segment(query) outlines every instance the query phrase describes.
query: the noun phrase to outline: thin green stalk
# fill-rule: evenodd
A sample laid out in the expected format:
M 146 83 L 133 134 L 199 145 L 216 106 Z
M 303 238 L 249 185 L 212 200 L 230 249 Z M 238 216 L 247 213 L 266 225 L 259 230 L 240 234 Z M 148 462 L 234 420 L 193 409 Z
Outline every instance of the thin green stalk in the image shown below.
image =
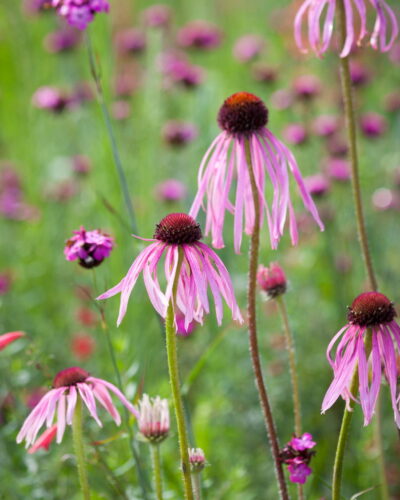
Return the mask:
M 301 406 L 299 392 L 299 385 L 296 367 L 296 361 L 294 340 L 289 323 L 288 315 L 286 305 L 283 296 L 278 296 L 276 300 L 281 314 L 284 327 L 285 341 L 289 359 L 289 366 L 292 388 L 293 397 L 294 417 L 295 424 L 294 427 L 296 436 L 301 436 L 302 431 L 301 414 Z
M 97 94 L 110 142 L 114 161 L 116 167 L 124 201 L 128 214 L 132 231 L 135 233 L 137 232 L 136 220 L 132 203 L 130 196 L 126 177 L 123 168 L 110 116 L 105 100 L 101 79 L 100 72 L 98 71 L 91 41 L 89 29 L 86 29 L 85 35 L 85 39 L 88 52 L 90 68 L 96 86 Z
M 201 492 L 201 476 L 200 472 L 197 472 L 192 474 L 192 481 L 194 497 L 195 500 L 201 500 L 202 497 Z
M 257 284 L 256 279 L 258 263 L 260 236 L 260 209 L 259 196 L 253 169 L 249 142 L 246 138 L 245 143 L 246 159 L 248 167 L 251 186 L 254 204 L 254 226 L 251 237 L 249 261 L 247 308 L 250 352 L 255 379 L 260 401 L 275 467 L 275 471 L 278 484 L 279 493 L 281 500 L 288 500 L 288 494 L 287 487 L 280 457 L 280 451 L 277 433 L 267 392 L 264 382 L 261 366 L 257 335 L 256 300 L 256 290 Z
M 361 191 L 359 175 L 359 166 L 357 146 L 357 140 L 356 123 L 352 87 L 349 64 L 350 56 L 340 58 L 340 64 L 341 82 L 343 98 L 351 164 L 351 170 L 352 188 L 357 226 L 358 237 L 369 283 L 370 290 L 377 290 L 377 282 L 371 258 L 366 230 Z M 339 17 L 339 22 L 340 38 L 343 46 L 346 36 L 346 22 L 344 0 L 338 1 Z
M 160 444 L 150 444 L 151 457 L 152 461 L 153 472 L 154 482 L 155 491 L 157 500 L 163 500 L 162 483 L 161 469 L 160 460 Z
M 285 301 L 283 296 L 278 296 L 276 299 L 282 318 L 284 329 L 285 340 L 289 361 L 289 367 L 292 389 L 294 417 L 294 423 L 295 435 L 300 437 L 302 433 L 301 412 L 301 407 L 299 391 L 299 383 L 297 374 L 296 363 L 295 346 L 293 337 L 289 322 L 288 314 Z M 301 484 L 297 484 L 298 500 L 303 500 L 304 498 L 303 486 Z
M 355 404 L 354 400 L 350 399 L 349 405 L 350 409 L 345 408 L 340 431 L 336 450 L 333 474 L 332 483 L 332 500 L 341 500 L 341 488 L 342 474 L 344 455 L 346 445 L 350 429 L 350 425 Z M 357 398 L 359 381 L 358 376 L 358 366 L 356 366 L 352 379 L 350 387 L 350 393 Z M 370 329 L 368 329 L 366 334 L 365 343 L 365 349 L 367 360 L 370 353 L 372 345 L 372 333 Z
M 82 404 L 79 394 L 78 396 L 73 416 L 72 423 L 73 444 L 77 463 L 78 474 L 83 498 L 85 500 L 90 500 L 90 492 L 88 479 L 87 475 L 85 455 L 84 449 L 83 434 Z
M 168 306 L 165 323 L 166 333 L 166 341 L 168 364 L 173 401 L 178 431 L 182 473 L 186 500 L 193 500 L 193 494 L 191 478 L 188 448 L 189 448 L 184 413 L 183 405 L 180 388 L 179 369 L 177 353 L 176 331 L 174 317 L 174 303 L 177 290 L 179 275 L 183 260 L 183 252 L 179 247 L 179 258 L 173 288 L 172 298 Z

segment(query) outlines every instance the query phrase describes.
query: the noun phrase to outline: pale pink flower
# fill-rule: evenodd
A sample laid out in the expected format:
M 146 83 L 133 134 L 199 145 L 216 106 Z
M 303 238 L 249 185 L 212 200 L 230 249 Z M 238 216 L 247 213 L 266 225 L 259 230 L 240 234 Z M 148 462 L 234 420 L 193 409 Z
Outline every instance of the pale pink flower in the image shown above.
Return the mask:
M 53 382 L 53 389 L 46 393 L 27 418 L 17 436 L 17 443 L 26 440 L 26 448 L 33 444 L 40 429 L 45 424 L 48 429 L 53 423 L 54 418 L 56 415 L 57 433 L 57 443 L 61 442 L 66 426 L 71 425 L 78 397 L 82 399 L 90 414 L 101 428 L 102 424 L 97 413 L 96 400 L 107 410 L 117 425 L 121 424 L 121 418 L 112 401 L 109 391 L 115 394 L 122 403 L 133 415 L 138 416 L 138 411 L 126 398 L 119 389 L 112 384 L 104 380 L 90 376 L 88 372 L 78 367 L 72 367 L 58 372 Z
M 400 414 L 398 406 L 399 397 L 397 385 L 396 350 L 400 350 L 400 327 L 394 320 L 396 313 L 392 302 L 383 294 L 376 292 L 366 292 L 356 298 L 349 309 L 348 322 L 334 337 L 329 344 L 327 351 L 327 358 L 333 370 L 334 378 L 324 398 L 322 405 L 322 413 L 329 409 L 340 396 L 346 401 L 346 407 L 350 410 L 350 400 L 354 400 L 361 405 L 364 416 L 364 425 L 368 425 L 374 413 L 380 389 L 382 377 L 382 369 L 389 385 L 395 422 L 400 429 Z M 351 394 L 350 390 L 353 374 L 357 368 L 359 380 L 358 385 L 359 397 L 357 400 L 357 394 Z M 368 328 L 372 333 L 372 342 L 370 354 L 366 349 L 365 340 Z M 340 337 L 340 341 L 337 346 L 335 359 L 331 359 L 331 350 Z
M 207 464 L 204 452 L 201 448 L 189 448 L 189 459 L 191 470 L 192 472 L 197 473 L 201 472 Z
M 254 226 L 254 206 L 245 146 L 247 140 L 249 145 L 253 169 L 259 195 L 260 209 L 260 225 L 267 220 L 272 248 L 276 248 L 283 233 L 287 216 L 289 213 L 289 227 L 293 245 L 297 243 L 298 235 L 295 215 L 289 192 L 289 170 L 297 183 L 303 202 L 322 230 L 323 226 L 314 203 L 306 188 L 296 161 L 290 150 L 272 134 L 266 126 L 268 119 L 268 111 L 263 102 L 255 95 L 245 92 L 239 92 L 226 99 L 218 114 L 218 123 L 222 131 L 213 142 L 204 156 L 199 169 L 198 180 L 198 190 L 189 214 L 195 218 L 202 206 L 206 213 L 206 235 L 211 233 L 213 247 L 220 248 L 224 247 L 223 232 L 226 210 L 234 215 L 234 246 L 236 253 L 240 253 L 243 230 L 250 236 Z M 265 191 L 268 177 L 273 187 L 272 202 L 268 203 Z M 233 187 L 236 176 L 235 202 L 230 201 L 230 193 Z
M 6 346 L 25 335 L 25 333 L 21 331 L 14 331 L 16 332 L 11 332 L 0 335 L 0 351 L 4 349 Z
M 375 13 L 375 23 L 371 32 L 367 27 L 367 9 L 366 0 L 344 0 L 346 23 L 346 36 L 343 47 L 340 48 L 340 57 L 347 57 L 355 44 L 361 45 L 365 39 L 369 37 L 369 43 L 374 49 L 384 52 L 390 50 L 399 32 L 398 24 L 395 13 L 384 0 L 370 0 L 370 4 Z M 329 48 L 334 30 L 337 5 L 335 0 L 304 0 L 296 15 L 294 23 L 294 32 L 297 45 L 303 52 L 307 52 L 302 35 L 302 27 L 304 19 L 307 18 L 308 41 L 311 48 L 317 56 L 321 57 Z
M 154 398 L 150 398 L 147 394 L 143 394 L 142 398 L 139 402 L 139 408 L 138 425 L 140 433 L 143 438 L 151 443 L 160 443 L 167 437 L 170 429 L 170 420 L 168 403 L 168 399 L 162 399 L 158 396 Z
M 199 241 L 203 236 L 199 224 L 189 215 L 182 213 L 173 213 L 165 217 L 156 227 L 154 239 L 148 240 L 153 242 L 140 253 L 133 263 L 126 276 L 114 287 L 101 295 L 98 299 L 105 299 L 115 295 L 121 293 L 120 307 L 117 325 L 120 324 L 126 312 L 130 295 L 140 273 L 143 273 L 144 282 L 151 302 L 159 314 L 164 318 L 171 298 L 180 252 L 183 256 L 183 261 L 179 274 L 175 307 L 185 316 L 185 328 L 194 320 L 202 324 L 204 314 L 208 314 L 210 309 L 206 288 L 210 287 L 214 300 L 218 324 L 221 324 L 223 313 L 222 297 L 232 312 L 233 319 L 243 322 L 235 297 L 233 287 L 228 271 L 219 257 L 206 245 Z M 164 272 L 167 283 L 166 290 L 162 292 L 158 277 L 158 271 L 163 254 L 165 258 Z

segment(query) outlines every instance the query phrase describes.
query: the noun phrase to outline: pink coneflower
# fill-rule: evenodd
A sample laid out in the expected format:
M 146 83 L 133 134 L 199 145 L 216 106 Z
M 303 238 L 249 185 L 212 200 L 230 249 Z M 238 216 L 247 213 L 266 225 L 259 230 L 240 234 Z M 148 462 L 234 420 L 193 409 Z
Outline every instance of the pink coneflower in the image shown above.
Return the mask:
M 105 0 L 52 0 L 52 6 L 56 9 L 58 14 L 66 20 L 68 24 L 81 30 L 87 29 L 88 24 L 93 21 L 96 14 L 101 12 L 108 13 L 109 11 L 109 3 Z
M 266 293 L 269 298 L 275 298 L 282 294 L 286 292 L 287 284 L 286 276 L 283 270 L 280 265 L 276 262 L 272 262 L 269 267 L 265 267 L 260 264 L 257 274 L 257 281 L 260 288 Z
M 175 202 L 183 200 L 187 194 L 187 187 L 180 181 L 176 179 L 167 179 L 161 183 L 156 186 L 155 191 L 156 197 L 162 201 L 167 202 Z
M 178 43 L 181 47 L 201 49 L 206 50 L 210 50 L 219 46 L 221 42 L 222 35 L 218 27 L 208 22 L 200 20 L 196 20 L 189 23 L 179 30 L 177 37 Z
M 168 399 L 162 399 L 158 396 L 154 398 L 150 398 L 147 394 L 143 394 L 142 398 L 139 402 L 139 408 L 138 425 L 140 434 L 143 439 L 153 444 L 157 444 L 165 440 L 168 436 L 170 428 L 170 420 L 168 403 Z
M 92 268 L 101 264 L 105 258 L 109 256 L 113 248 L 114 244 L 113 238 L 99 230 L 86 231 L 83 226 L 78 231 L 74 231 L 74 236 L 67 240 L 64 250 L 65 257 L 68 261 L 72 261 L 78 259 L 81 266 L 87 268 Z
M 371 33 L 367 28 L 367 9 L 365 0 L 345 0 L 344 5 L 346 21 L 346 38 L 339 57 L 347 57 L 355 44 L 361 45 L 365 38 L 369 36 L 369 43 L 374 49 L 384 52 L 390 50 L 398 34 L 399 29 L 395 13 L 388 5 L 385 0 L 369 0 L 376 15 L 375 23 Z M 303 52 L 308 52 L 303 43 L 302 30 L 303 19 L 307 16 L 308 32 L 308 40 L 311 48 L 320 58 L 328 49 L 332 40 L 334 21 L 336 15 L 336 0 L 304 0 L 296 15 L 294 25 L 295 39 L 298 46 Z M 359 29 L 354 21 L 356 16 L 360 18 Z
M 176 307 L 184 314 L 186 327 L 194 320 L 202 324 L 204 314 L 208 314 L 210 309 L 207 294 L 207 287 L 209 285 L 214 299 L 218 324 L 222 321 L 223 311 L 222 296 L 230 309 L 235 320 L 243 321 L 237 305 L 231 280 L 228 271 L 219 257 L 206 245 L 199 241 L 203 236 L 199 224 L 189 215 L 182 213 L 174 213 L 166 216 L 156 227 L 153 242 L 138 255 L 125 277 L 114 287 L 101 295 L 98 299 L 106 299 L 121 292 L 121 301 L 117 324 L 119 325 L 125 315 L 130 295 L 140 273 L 143 272 L 144 282 L 151 302 L 159 314 L 165 319 L 168 305 L 172 297 L 172 289 L 180 255 L 184 257 L 179 273 L 176 300 Z M 165 292 L 161 290 L 157 275 L 158 268 L 163 255 L 165 255 L 165 264 L 164 268 L 167 285 Z
M 376 403 L 380 389 L 383 367 L 386 378 L 389 384 L 395 421 L 400 428 L 400 415 L 398 406 L 396 357 L 396 346 L 400 350 L 400 327 L 394 320 L 396 313 L 392 302 L 383 294 L 376 292 L 366 292 L 356 298 L 349 309 L 348 318 L 348 323 L 337 333 L 329 344 L 327 351 L 327 358 L 333 370 L 334 378 L 324 398 L 322 405 L 322 413 L 329 409 L 340 396 L 346 401 L 346 406 L 350 410 L 350 399 L 360 403 L 364 414 L 364 425 L 368 425 L 374 413 Z M 358 367 L 359 387 L 359 399 L 356 399 L 357 394 L 351 394 L 350 390 L 353 374 Z M 369 329 L 372 334 L 371 349 L 365 347 L 365 340 Z M 334 345 L 341 336 L 341 339 L 336 349 L 336 359 L 331 359 L 331 352 Z
M 241 37 L 236 41 L 233 50 L 233 55 L 239 62 L 246 63 L 256 58 L 261 52 L 264 47 L 265 43 L 264 39 L 260 36 L 252 34 L 248 34 Z
M 104 380 L 90 376 L 88 372 L 78 367 L 71 367 L 59 372 L 54 379 L 52 388 L 38 403 L 25 421 L 17 437 L 17 444 L 25 440 L 27 448 L 33 444 L 40 429 L 45 422 L 48 429 L 52 425 L 55 415 L 57 420 L 57 443 L 61 442 L 66 426 L 71 424 L 78 397 L 82 399 L 90 414 L 101 428 L 102 424 L 97 414 L 96 400 L 107 410 L 117 425 L 121 424 L 121 418 L 112 401 L 109 391 L 115 394 L 124 406 L 134 415 L 138 418 L 138 412 L 117 387 Z
M 57 432 L 57 424 L 55 424 L 44 431 L 41 435 L 28 450 L 28 454 L 32 454 L 43 448 L 47 451 L 49 449 L 50 445 L 56 436 Z
M 286 464 L 289 472 L 289 480 L 294 483 L 304 484 L 309 476 L 312 472 L 312 470 L 309 466 L 310 461 L 315 452 L 310 450 L 317 444 L 313 440 L 312 435 L 308 433 L 304 433 L 301 437 L 293 437 L 287 444 L 280 453 L 280 458 L 283 463 Z
M 193 141 L 197 137 L 198 133 L 197 127 L 193 124 L 189 122 L 180 121 L 176 120 L 170 120 L 163 125 L 162 132 L 162 136 L 165 142 L 171 146 L 178 147 L 183 146 Z
M 198 191 L 190 211 L 191 216 L 196 217 L 206 196 L 206 234 L 212 233 L 212 245 L 219 249 L 224 246 L 223 229 L 226 210 L 234 214 L 234 245 L 236 253 L 240 253 L 244 219 L 245 233 L 251 235 L 254 224 L 254 207 L 250 181 L 248 161 L 246 157 L 246 141 L 248 141 L 253 169 L 260 200 L 261 225 L 265 216 L 268 223 L 272 248 L 276 248 L 283 231 L 288 211 L 291 238 L 293 244 L 297 243 L 298 235 L 294 211 L 289 194 L 289 180 L 288 169 L 291 171 L 299 188 L 303 202 L 322 230 L 323 226 L 315 206 L 305 186 L 295 158 L 288 148 L 276 138 L 266 126 L 268 119 L 268 111 L 261 99 L 254 95 L 246 92 L 239 92 L 226 99 L 218 114 L 218 123 L 222 131 L 213 142 L 201 162 L 198 178 Z M 273 198 L 270 209 L 265 194 L 266 176 L 270 179 L 273 189 Z M 233 204 L 229 199 L 230 191 L 236 175 L 236 199 Z
M 2 350 L 11 343 L 25 335 L 25 333 L 21 331 L 14 331 L 16 332 L 11 332 L 0 335 L 0 351 Z

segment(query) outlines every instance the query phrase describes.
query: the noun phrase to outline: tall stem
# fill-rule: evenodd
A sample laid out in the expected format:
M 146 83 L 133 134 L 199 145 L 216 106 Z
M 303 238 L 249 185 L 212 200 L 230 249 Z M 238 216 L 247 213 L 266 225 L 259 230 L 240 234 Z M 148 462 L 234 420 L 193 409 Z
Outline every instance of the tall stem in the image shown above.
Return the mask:
M 82 493 L 83 500 L 90 500 L 90 492 L 87 474 L 84 448 L 83 435 L 82 406 L 81 397 L 78 394 L 76 405 L 73 416 L 72 424 L 73 442 L 77 463 L 78 474 Z
M 254 174 L 249 143 L 248 139 L 245 139 L 245 146 L 246 156 L 254 204 L 254 225 L 251 237 L 249 261 L 247 308 L 249 336 L 249 343 L 251 359 L 260 401 L 275 467 L 275 471 L 278 483 L 280 498 L 285 500 L 289 499 L 283 470 L 279 455 L 280 451 L 277 434 L 266 388 L 264 383 L 260 360 L 257 336 L 256 301 L 256 277 L 258 264 L 260 231 L 260 210 L 259 195 Z
M 349 433 L 351 421 L 355 404 L 354 400 L 350 398 L 349 409 L 345 408 L 338 440 L 335 458 L 332 483 L 332 500 L 341 500 L 341 487 L 343 463 L 345 449 L 347 440 Z M 350 393 L 355 397 L 357 397 L 359 380 L 358 379 L 358 368 L 356 365 L 350 387 Z M 366 333 L 365 344 L 366 356 L 368 360 L 372 345 L 372 333 L 369 328 Z
M 358 237 L 369 283 L 370 290 L 377 290 L 377 282 L 371 258 L 365 224 L 360 184 L 359 173 L 356 131 L 356 123 L 352 87 L 349 64 L 349 57 L 340 58 L 341 82 L 347 131 L 351 164 L 351 170 L 352 188 L 355 211 L 357 226 Z M 342 47 L 346 38 L 346 17 L 345 13 L 344 0 L 338 1 L 339 17 L 339 25 L 341 44 Z
M 201 476 L 200 472 L 196 472 L 192 474 L 192 480 L 194 496 L 194 500 L 201 500 L 202 497 L 201 492 Z
M 161 471 L 160 458 L 160 444 L 150 444 L 153 471 L 154 483 L 155 491 L 157 500 L 163 500 L 162 485 Z
M 281 314 L 284 327 L 285 341 L 289 359 L 289 366 L 293 396 L 293 400 L 295 428 L 295 434 L 300 437 L 302 432 L 301 415 L 301 406 L 299 392 L 299 385 L 296 367 L 296 362 L 295 349 L 293 337 L 289 323 L 288 315 L 286 305 L 283 297 L 279 296 L 276 300 Z
M 169 373 L 178 432 L 181 462 L 181 468 L 183 479 L 186 500 L 193 500 L 193 496 L 188 449 L 189 449 L 187 433 L 185 421 L 183 405 L 180 388 L 179 370 L 177 352 L 176 332 L 175 325 L 173 304 L 175 300 L 180 272 L 183 260 L 183 252 L 179 247 L 179 258 L 173 288 L 172 300 L 169 303 L 165 322 L 166 332 L 166 342 L 168 362 Z
M 133 207 L 129 192 L 127 181 L 123 168 L 110 116 L 108 109 L 105 102 L 104 94 L 101 80 L 100 73 L 97 67 L 90 36 L 89 29 L 87 28 L 85 33 L 85 37 L 88 53 L 91 72 L 96 86 L 97 94 L 110 142 L 114 161 L 116 167 L 125 205 L 127 210 L 131 228 L 134 233 L 137 233 L 136 221 Z
M 389 500 L 390 497 L 388 484 L 386 474 L 385 460 L 384 459 L 382 437 L 381 407 L 380 400 L 380 393 L 377 399 L 375 411 L 374 433 L 374 437 L 376 445 L 378 452 L 378 462 L 380 482 L 380 490 L 381 500 Z
M 285 301 L 283 296 L 278 296 L 276 300 L 280 311 L 284 328 L 285 342 L 289 360 L 289 368 L 291 380 L 294 416 L 294 428 L 296 436 L 300 437 L 302 433 L 301 412 L 301 408 L 299 388 L 299 383 L 297 373 L 296 364 L 295 345 L 290 325 Z M 302 484 L 297 484 L 298 500 L 304 500 L 304 495 Z

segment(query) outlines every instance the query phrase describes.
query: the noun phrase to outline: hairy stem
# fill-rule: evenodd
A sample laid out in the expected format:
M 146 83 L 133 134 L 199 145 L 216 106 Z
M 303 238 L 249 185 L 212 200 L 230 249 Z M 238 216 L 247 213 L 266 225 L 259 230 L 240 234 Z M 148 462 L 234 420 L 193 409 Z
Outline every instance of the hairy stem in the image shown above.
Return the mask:
M 82 408 L 81 398 L 78 394 L 76 405 L 73 416 L 72 423 L 73 444 L 77 463 L 78 475 L 82 493 L 82 498 L 85 500 L 90 500 L 90 492 L 86 467 L 85 452 L 84 453 L 83 431 Z
M 344 455 L 346 445 L 350 429 L 350 425 L 355 404 L 354 400 L 350 398 L 349 405 L 349 409 L 345 408 L 343 416 L 336 450 L 333 474 L 332 483 L 332 500 L 341 500 L 341 488 L 342 474 Z M 350 387 L 350 393 L 357 398 L 359 380 L 358 377 L 358 366 L 356 366 L 352 379 Z M 365 344 L 366 357 L 368 358 L 371 350 L 372 342 L 372 333 L 369 328 L 366 333 Z
M 351 173 L 353 198 L 357 225 L 357 232 L 370 289 L 377 290 L 377 282 L 371 258 L 366 230 L 361 191 L 359 175 L 359 166 L 357 146 L 357 138 L 355 114 L 349 63 L 350 57 L 340 58 L 340 64 L 341 82 L 346 124 L 351 164 Z M 346 36 L 346 24 L 344 0 L 338 1 L 339 17 L 339 25 L 341 42 L 344 43 Z
M 152 463 L 153 471 L 154 483 L 156 498 L 158 500 L 163 500 L 162 483 L 161 471 L 160 458 L 160 448 L 159 444 L 151 444 L 150 446 Z
M 297 374 L 296 363 L 295 347 L 293 335 L 291 330 L 285 301 L 283 296 L 278 296 L 276 300 L 280 311 L 284 328 L 285 342 L 289 360 L 289 368 L 291 380 L 294 416 L 294 428 L 296 436 L 300 437 L 302 433 L 301 412 L 301 407 L 299 391 L 299 383 Z M 298 500 L 304 500 L 304 495 L 302 484 L 298 484 L 297 486 Z
M 177 424 L 181 462 L 181 469 L 183 478 L 185 495 L 185 500 L 193 500 L 193 496 L 188 449 L 189 449 L 187 432 L 185 422 L 184 410 L 183 405 L 180 387 L 179 370 L 177 351 L 176 332 L 174 316 L 174 305 L 177 289 L 180 271 L 183 260 L 183 252 L 179 247 L 179 258 L 173 286 L 173 294 L 168 306 L 165 322 L 166 334 L 166 343 L 170 381 Z
M 254 204 L 254 225 L 251 237 L 249 261 L 247 308 L 250 353 L 255 379 L 270 445 L 274 462 L 280 497 L 283 500 L 289 499 L 283 470 L 279 455 L 280 452 L 278 439 L 272 412 L 263 378 L 258 345 L 257 332 L 256 305 L 256 289 L 257 285 L 256 278 L 258 263 L 260 236 L 260 210 L 259 195 L 254 174 L 249 143 L 248 139 L 245 139 L 245 146 L 246 156 Z
M 113 155 L 114 163 L 116 168 L 123 197 L 130 223 L 131 230 L 135 233 L 137 232 L 136 220 L 132 203 L 129 192 L 127 180 L 123 168 L 113 128 L 109 112 L 105 101 L 100 72 L 97 67 L 96 60 L 91 41 L 89 29 L 86 29 L 85 36 L 86 44 L 88 52 L 90 68 L 96 87 L 98 99 L 102 112 Z

